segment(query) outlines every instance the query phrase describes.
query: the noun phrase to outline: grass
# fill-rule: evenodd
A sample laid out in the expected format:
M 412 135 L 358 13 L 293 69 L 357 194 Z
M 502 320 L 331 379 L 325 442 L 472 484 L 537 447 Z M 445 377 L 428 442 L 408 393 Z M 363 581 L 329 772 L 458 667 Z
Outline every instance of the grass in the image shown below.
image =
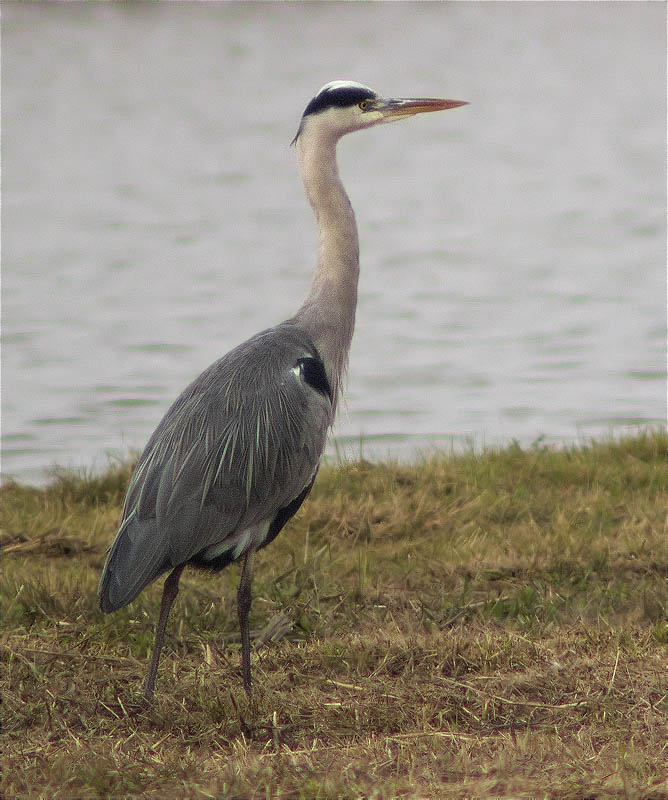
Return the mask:
M 152 707 L 138 703 L 160 599 L 161 580 L 147 589 L 131 606 L 107 617 L 96 609 L 96 583 L 120 513 L 130 467 L 120 466 L 97 478 L 61 473 L 43 490 L 8 484 L 2 489 L 3 531 L 2 627 L 5 798 L 393 798 L 530 797 L 559 798 L 668 798 L 668 667 L 665 610 L 667 436 L 661 432 L 561 451 L 516 446 L 474 454 L 430 457 L 415 465 L 354 463 L 322 469 L 311 500 L 257 561 L 252 614 L 254 694 L 250 702 L 240 684 L 235 566 L 216 576 L 186 570 L 172 616 Z

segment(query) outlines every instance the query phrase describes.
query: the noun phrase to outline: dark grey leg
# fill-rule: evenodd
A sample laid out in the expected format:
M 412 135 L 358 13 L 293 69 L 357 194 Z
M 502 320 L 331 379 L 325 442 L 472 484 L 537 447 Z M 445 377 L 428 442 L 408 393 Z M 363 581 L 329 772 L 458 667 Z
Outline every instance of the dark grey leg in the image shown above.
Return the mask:
M 150 666 L 144 686 L 144 698 L 149 702 L 153 695 L 159 661 L 168 617 L 173 603 L 178 593 L 178 587 L 180 576 L 186 564 L 182 564 L 176 567 L 167 578 L 164 584 L 160 612 Z
M 249 624 L 249 615 L 251 604 L 251 591 L 254 555 L 256 551 L 250 550 L 245 555 L 243 563 L 237 598 L 238 604 L 238 610 L 241 638 L 242 672 L 244 689 L 250 697 L 251 691 L 250 639 Z

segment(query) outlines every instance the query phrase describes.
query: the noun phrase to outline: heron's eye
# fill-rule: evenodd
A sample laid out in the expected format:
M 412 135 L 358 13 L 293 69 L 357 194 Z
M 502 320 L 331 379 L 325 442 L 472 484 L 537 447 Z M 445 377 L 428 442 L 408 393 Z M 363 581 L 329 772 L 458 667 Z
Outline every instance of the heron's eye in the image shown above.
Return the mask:
M 368 108 L 369 102 L 368 100 L 364 100 L 359 103 L 359 108 L 364 111 L 365 110 Z

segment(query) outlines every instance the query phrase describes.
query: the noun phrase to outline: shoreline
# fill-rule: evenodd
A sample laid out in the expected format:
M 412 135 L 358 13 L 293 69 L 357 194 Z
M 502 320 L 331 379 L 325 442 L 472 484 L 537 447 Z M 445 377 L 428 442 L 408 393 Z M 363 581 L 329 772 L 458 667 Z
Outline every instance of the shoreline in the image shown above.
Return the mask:
M 91 479 L 65 473 L 42 490 L 14 484 L 3 488 L 2 575 L 1 583 L 5 760 L 4 789 L 6 796 L 91 797 L 415 797 L 489 796 L 668 798 L 665 770 L 666 668 L 666 432 L 647 433 L 633 438 L 565 450 L 511 446 L 493 452 L 434 457 L 413 466 L 359 461 L 322 469 L 309 499 L 272 544 L 257 555 L 251 619 L 254 696 L 249 702 L 240 681 L 235 565 L 214 576 L 186 568 L 170 623 L 153 705 L 142 708 L 139 699 L 160 600 L 161 578 L 146 588 L 133 603 L 106 617 L 97 608 L 96 588 L 106 551 L 114 537 L 130 471 L 128 463 Z

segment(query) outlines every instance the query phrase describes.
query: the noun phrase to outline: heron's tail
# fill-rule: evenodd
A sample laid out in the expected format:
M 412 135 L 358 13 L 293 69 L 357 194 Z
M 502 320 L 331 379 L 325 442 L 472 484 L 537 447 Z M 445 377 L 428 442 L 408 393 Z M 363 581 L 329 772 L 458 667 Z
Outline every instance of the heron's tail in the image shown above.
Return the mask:
M 124 520 L 110 549 L 103 569 L 98 588 L 99 605 L 102 611 L 106 613 L 115 611 L 133 601 L 145 587 L 171 566 L 163 539 L 158 534 L 156 519 L 139 520 L 134 511 Z

